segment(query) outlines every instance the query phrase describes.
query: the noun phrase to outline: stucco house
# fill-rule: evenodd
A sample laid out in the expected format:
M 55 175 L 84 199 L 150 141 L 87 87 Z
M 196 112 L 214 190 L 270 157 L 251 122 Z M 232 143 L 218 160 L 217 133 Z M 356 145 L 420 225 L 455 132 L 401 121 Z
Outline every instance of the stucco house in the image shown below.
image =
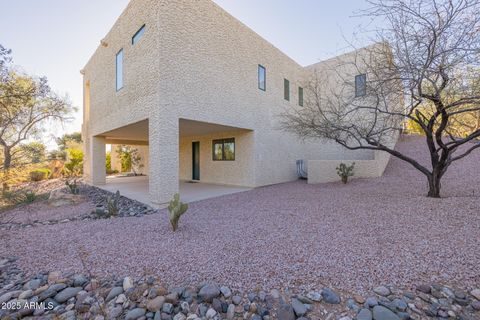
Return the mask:
M 145 160 L 144 172 L 148 177 L 148 190 L 152 203 L 167 203 L 183 181 L 197 180 L 203 183 L 251 187 L 255 187 L 297 180 L 296 160 L 331 161 L 340 159 L 375 160 L 375 154 L 370 151 L 351 152 L 331 142 L 303 142 L 293 135 L 278 129 L 281 112 L 290 108 L 301 108 L 305 100 L 303 85 L 316 70 L 326 70 L 331 60 L 308 66 L 301 66 L 210 0 L 183 1 L 167 0 L 132 0 L 101 43 L 82 71 L 84 78 L 84 118 L 82 127 L 85 151 L 84 171 L 86 180 L 93 185 L 106 184 L 105 161 L 105 149 L 107 144 L 115 145 L 126 144 L 140 147 Z M 377 175 L 384 169 L 374 168 Z

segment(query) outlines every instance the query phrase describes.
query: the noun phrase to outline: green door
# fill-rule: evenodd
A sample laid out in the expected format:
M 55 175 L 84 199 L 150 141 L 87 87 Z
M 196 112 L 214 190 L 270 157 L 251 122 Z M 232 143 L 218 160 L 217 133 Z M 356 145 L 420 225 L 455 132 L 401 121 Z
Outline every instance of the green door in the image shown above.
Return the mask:
M 192 180 L 200 180 L 200 142 L 196 141 L 198 142 L 192 142 Z

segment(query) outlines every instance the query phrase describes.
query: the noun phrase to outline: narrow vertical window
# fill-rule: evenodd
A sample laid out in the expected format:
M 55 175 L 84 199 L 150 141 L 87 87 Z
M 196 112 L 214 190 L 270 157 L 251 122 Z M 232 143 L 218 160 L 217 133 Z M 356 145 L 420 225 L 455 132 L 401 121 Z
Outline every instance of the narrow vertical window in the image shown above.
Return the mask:
M 284 80 L 284 99 L 288 101 L 290 100 L 290 87 L 289 80 L 285 79 Z
M 144 25 L 133 35 L 132 40 L 132 45 L 133 45 L 138 42 L 143 35 L 145 30 L 145 25 Z
M 258 65 L 258 88 L 261 90 L 266 91 L 266 69 L 262 65 Z
M 116 58 L 116 90 L 118 91 L 123 88 L 123 49 L 122 49 L 117 53 Z
M 298 89 L 298 93 L 299 103 L 298 101 L 299 106 L 302 106 L 303 108 L 303 99 L 304 101 L 303 93 L 303 89 L 304 88 L 300 87 Z
M 366 95 L 366 74 L 355 75 L 355 97 L 361 97 Z

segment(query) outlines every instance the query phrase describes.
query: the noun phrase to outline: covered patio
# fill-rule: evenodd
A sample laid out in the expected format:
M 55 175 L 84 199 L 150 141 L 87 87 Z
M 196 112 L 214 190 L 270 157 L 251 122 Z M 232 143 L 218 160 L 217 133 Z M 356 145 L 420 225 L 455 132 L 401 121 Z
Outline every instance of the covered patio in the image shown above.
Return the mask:
M 149 181 L 148 176 L 134 176 L 130 177 L 120 176 L 111 176 L 106 178 L 106 185 L 99 185 L 98 187 L 111 192 L 115 192 L 119 190 L 121 195 L 134 200 L 144 203 L 158 209 L 158 205 L 151 202 L 149 194 Z M 181 201 L 188 203 L 234 193 L 251 190 L 252 188 L 208 183 L 184 181 L 179 181 L 179 190 Z
M 213 123 L 190 120 L 181 118 L 170 123 L 171 127 L 159 126 L 157 121 L 144 120 L 113 129 L 91 137 L 91 141 L 87 147 L 84 171 L 86 182 L 112 192 L 119 190 L 122 195 L 155 207 L 167 205 L 175 193 L 179 192 L 183 202 L 191 202 L 250 189 L 255 186 L 254 167 L 254 130 Z M 110 171 L 124 173 L 120 175 L 107 177 L 105 167 L 107 150 L 110 149 Z M 130 150 L 129 160 L 120 160 L 119 154 L 123 150 Z M 126 168 L 129 163 L 131 170 Z

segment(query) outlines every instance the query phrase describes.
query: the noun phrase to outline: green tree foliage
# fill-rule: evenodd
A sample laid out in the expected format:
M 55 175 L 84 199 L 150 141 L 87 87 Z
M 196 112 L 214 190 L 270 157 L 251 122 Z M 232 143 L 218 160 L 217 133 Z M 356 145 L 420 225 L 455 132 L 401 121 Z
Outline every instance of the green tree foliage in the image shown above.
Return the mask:
M 107 173 L 112 171 L 111 162 L 111 153 L 110 151 L 106 153 L 106 171 Z
M 20 150 L 21 157 L 25 162 L 30 163 L 39 163 L 44 161 L 46 157 L 46 147 L 43 143 L 39 142 L 31 142 L 29 143 L 20 145 Z
M 46 77 L 35 77 L 27 74 L 19 70 L 12 65 L 11 52 L 0 45 L 0 146 L 3 150 L 3 162 L 2 166 L 4 170 L 8 170 L 12 165 L 13 152 L 21 143 L 33 137 L 38 137 L 44 129 L 44 126 L 52 121 L 63 121 L 68 119 L 68 117 L 75 109 L 66 97 L 60 96 L 51 90 Z
M 68 147 L 69 142 L 74 142 L 78 144 L 82 144 L 82 140 L 81 133 L 79 132 L 75 132 L 68 134 L 64 134 L 60 137 L 57 137 L 55 140 L 58 146 L 60 151 L 65 151 Z
M 119 145 L 116 150 L 117 156 L 121 163 L 121 168 L 122 172 L 128 172 L 132 171 L 136 175 L 138 174 L 138 170 L 143 169 L 142 158 L 139 154 L 138 149 L 134 147 L 126 145 Z

